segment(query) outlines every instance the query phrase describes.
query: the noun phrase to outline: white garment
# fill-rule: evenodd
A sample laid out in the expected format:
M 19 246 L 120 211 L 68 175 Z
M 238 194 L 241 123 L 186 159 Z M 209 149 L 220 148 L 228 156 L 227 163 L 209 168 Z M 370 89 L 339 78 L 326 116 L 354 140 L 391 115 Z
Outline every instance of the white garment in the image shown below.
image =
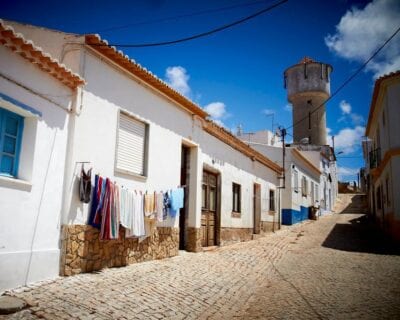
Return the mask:
M 163 214 L 164 198 L 164 194 L 161 192 L 156 194 L 156 217 L 158 222 L 162 222 L 163 220 Z

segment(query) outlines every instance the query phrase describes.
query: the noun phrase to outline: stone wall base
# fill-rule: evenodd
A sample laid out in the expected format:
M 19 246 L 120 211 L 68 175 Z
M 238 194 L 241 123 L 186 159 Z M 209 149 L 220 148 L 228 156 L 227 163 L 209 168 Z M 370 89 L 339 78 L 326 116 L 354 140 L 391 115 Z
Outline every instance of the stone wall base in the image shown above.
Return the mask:
M 187 227 L 187 238 L 186 247 L 185 249 L 190 252 L 198 252 L 202 251 L 201 236 L 201 228 L 189 227 Z
M 221 240 L 220 245 L 223 246 L 239 242 L 247 241 L 252 240 L 253 228 L 227 228 L 223 227 L 222 229 L 221 227 Z
M 60 274 L 66 276 L 99 270 L 108 267 L 120 267 L 139 262 L 165 258 L 178 255 L 179 251 L 179 229 L 168 227 L 157 227 L 151 236 L 140 242 L 137 238 L 125 238 L 125 228 L 120 228 L 119 240 L 99 240 L 99 230 L 88 225 L 64 225 L 62 232 L 62 248 L 60 268 Z
M 270 233 L 279 230 L 279 223 L 275 222 L 261 221 L 261 233 Z

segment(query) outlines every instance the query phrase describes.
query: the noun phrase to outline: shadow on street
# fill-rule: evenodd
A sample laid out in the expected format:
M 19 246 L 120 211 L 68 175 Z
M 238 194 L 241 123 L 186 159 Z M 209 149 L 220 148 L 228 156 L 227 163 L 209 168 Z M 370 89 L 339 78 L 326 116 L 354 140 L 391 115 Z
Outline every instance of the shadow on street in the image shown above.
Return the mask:
M 364 214 L 360 217 L 350 220 L 350 224 L 336 224 L 321 246 L 333 249 L 345 251 L 369 253 L 388 255 L 400 255 L 400 248 L 393 243 L 388 237 L 384 235 L 382 231 L 370 220 L 368 216 Z M 347 207 L 342 213 L 346 213 Z

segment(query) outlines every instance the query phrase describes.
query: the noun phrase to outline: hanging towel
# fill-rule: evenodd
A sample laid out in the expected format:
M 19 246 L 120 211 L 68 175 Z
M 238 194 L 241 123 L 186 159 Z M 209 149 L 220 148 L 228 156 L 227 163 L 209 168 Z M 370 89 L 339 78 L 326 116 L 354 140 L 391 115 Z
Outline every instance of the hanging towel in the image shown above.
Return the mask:
M 183 188 L 176 188 L 178 189 L 171 190 L 171 209 L 170 213 L 172 217 L 174 217 L 179 213 L 179 209 L 183 208 L 184 198 L 184 192 Z
M 166 220 L 168 216 L 170 210 L 171 204 L 170 200 L 170 196 L 168 192 L 165 192 L 164 195 L 163 212 L 163 220 Z
M 161 222 L 165 219 L 163 219 L 164 199 L 164 195 L 161 191 L 160 193 L 157 193 L 155 197 L 156 199 L 156 215 L 157 221 Z
M 130 228 L 126 230 L 126 237 L 140 237 L 145 235 L 144 216 L 144 210 L 143 205 L 144 199 L 143 195 L 139 193 L 135 193 L 130 191 L 130 195 L 132 196 L 133 211 L 132 209 L 133 214 L 132 217 L 131 226 Z
M 97 201 L 97 206 L 95 210 L 94 217 L 92 221 L 92 225 L 100 230 L 101 226 L 102 216 L 101 217 L 104 202 L 104 198 L 106 187 L 106 179 L 103 179 L 100 175 L 98 181 L 97 195 L 98 203 Z
M 83 203 L 88 203 L 90 202 L 91 190 L 92 186 L 91 185 L 91 173 L 92 169 L 90 169 L 86 172 L 85 172 L 83 164 L 82 164 L 80 177 L 79 186 L 79 191 L 80 201 L 85 202 Z
M 91 209 L 88 221 L 88 224 L 94 227 L 99 229 L 101 225 L 94 223 L 94 219 L 95 215 L 99 200 L 98 192 L 99 186 L 99 175 L 95 175 L 95 183 L 94 188 L 92 194 L 92 198 Z
M 154 194 L 145 194 L 144 197 L 144 213 L 146 217 L 152 217 L 154 212 L 155 212 L 155 201 Z

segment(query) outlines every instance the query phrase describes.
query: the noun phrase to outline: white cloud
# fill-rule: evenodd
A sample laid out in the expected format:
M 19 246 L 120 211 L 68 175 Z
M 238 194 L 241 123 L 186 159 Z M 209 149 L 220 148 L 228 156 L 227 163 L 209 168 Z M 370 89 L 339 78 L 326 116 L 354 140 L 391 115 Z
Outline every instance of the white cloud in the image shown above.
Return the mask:
M 284 107 L 284 109 L 285 111 L 292 112 L 292 110 L 293 108 L 291 104 L 286 104 Z
M 359 171 L 359 168 L 354 168 L 338 166 L 337 170 L 338 176 L 340 181 L 352 181 L 357 179 L 357 177 L 356 176 Z
M 342 57 L 352 61 L 363 62 L 371 56 L 398 27 L 400 19 L 400 1 L 396 0 L 374 0 L 361 9 L 354 7 L 346 12 L 336 27 L 336 34 L 325 36 L 325 42 L 331 51 Z M 400 37 L 396 36 L 381 52 L 372 62 L 367 65 L 367 69 L 373 72 L 375 78 L 400 68 Z
M 364 137 L 365 131 L 365 127 L 361 126 L 357 126 L 354 128 L 345 128 L 340 130 L 338 134 L 335 135 L 335 145 L 336 153 L 339 151 L 343 151 L 344 154 L 348 154 L 353 152 L 360 148 L 361 144 L 361 139 L 363 135 Z
M 228 114 L 226 110 L 226 105 L 222 102 L 212 102 L 204 107 L 204 110 L 208 113 L 210 114 L 211 118 L 215 119 L 213 120 L 219 119 L 227 118 Z
M 352 108 L 351 104 L 344 100 L 342 100 L 339 105 L 340 108 L 342 112 L 342 117 L 341 117 L 336 121 L 341 122 L 347 122 L 351 121 L 351 123 L 355 126 L 362 125 L 366 124 L 363 116 L 356 113 L 352 113 Z
M 352 109 L 350 104 L 344 100 L 342 100 L 339 105 L 342 111 L 342 114 L 350 114 Z
M 269 116 L 275 114 L 275 110 L 271 109 L 264 109 L 260 112 L 263 114 L 267 116 Z
M 185 68 L 184 68 L 180 66 L 175 66 L 171 67 L 167 67 L 165 76 L 166 78 L 166 82 L 173 88 L 182 94 L 186 96 L 189 96 L 191 92 L 191 89 L 188 83 L 190 77 L 189 76 Z

